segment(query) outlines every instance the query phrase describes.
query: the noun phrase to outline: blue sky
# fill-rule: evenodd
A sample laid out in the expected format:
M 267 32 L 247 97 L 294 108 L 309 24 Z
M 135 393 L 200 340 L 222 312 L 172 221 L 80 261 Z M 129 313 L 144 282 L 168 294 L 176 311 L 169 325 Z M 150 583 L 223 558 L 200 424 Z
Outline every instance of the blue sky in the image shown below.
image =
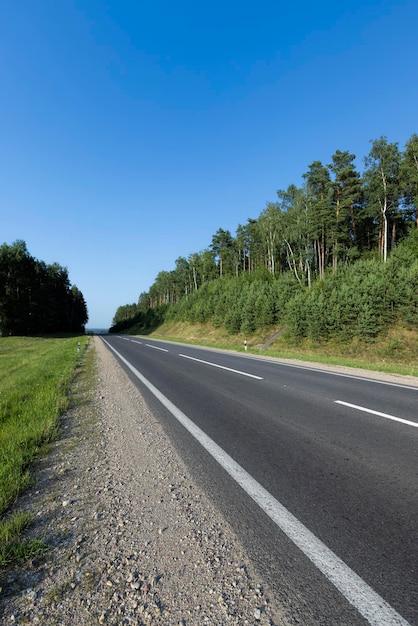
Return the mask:
M 314 159 L 329 163 L 337 148 L 357 154 L 360 172 L 371 141 L 385 135 L 403 149 L 406 140 L 418 130 L 418 2 L 412 1 L 359 0 L 306 2 L 211 0 L 2 0 L 0 4 L 0 244 L 23 239 L 34 258 L 68 267 L 71 284 L 77 284 L 87 301 L 91 328 L 108 328 L 119 305 L 136 302 L 140 293 L 149 290 L 159 272 L 174 270 L 176 258 L 207 249 L 218 227 L 234 231 L 250 217 L 257 218 L 268 202 L 276 200 L 276 190 L 302 184 L 302 175 Z

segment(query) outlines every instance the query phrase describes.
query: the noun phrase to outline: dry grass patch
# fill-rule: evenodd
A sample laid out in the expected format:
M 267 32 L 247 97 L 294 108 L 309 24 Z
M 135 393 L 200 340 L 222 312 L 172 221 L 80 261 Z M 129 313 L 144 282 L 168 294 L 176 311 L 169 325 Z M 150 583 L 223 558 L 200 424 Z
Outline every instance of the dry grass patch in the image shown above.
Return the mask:
M 342 365 L 405 375 L 418 376 L 418 331 L 398 326 L 391 327 L 386 334 L 382 334 L 372 341 L 361 341 L 357 339 L 344 343 L 335 341 L 331 342 L 314 342 L 310 340 L 304 340 L 297 343 L 288 341 L 285 332 L 266 349 L 262 349 L 263 344 L 279 329 L 269 328 L 260 330 L 250 336 L 242 334 L 231 335 L 224 328 L 216 328 L 208 324 L 192 324 L 185 322 L 166 322 L 149 336 L 151 337 L 218 348 L 244 351 L 244 340 L 247 340 L 249 351 L 278 357 L 321 362 L 333 365 Z

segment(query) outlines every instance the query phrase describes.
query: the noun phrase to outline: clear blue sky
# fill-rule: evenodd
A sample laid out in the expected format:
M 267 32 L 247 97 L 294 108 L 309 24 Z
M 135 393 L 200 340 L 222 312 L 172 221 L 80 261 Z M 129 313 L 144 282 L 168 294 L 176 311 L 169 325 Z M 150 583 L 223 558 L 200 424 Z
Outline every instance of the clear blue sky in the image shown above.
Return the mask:
M 258 217 L 268 201 L 276 201 L 276 190 L 300 184 L 309 164 L 317 158 L 327 164 L 337 149 L 356 153 L 360 172 L 371 141 L 385 135 L 403 148 L 406 140 L 418 130 L 418 1 L 365 0 L 284 2 L 280 0 L 237 0 L 2 0 L 0 4 L 0 244 L 23 239 L 34 258 L 68 267 L 70 279 L 84 293 L 90 316 L 88 327 L 108 328 L 119 305 L 136 302 L 140 293 L 149 290 L 160 270 L 172 271 L 177 258 L 207 249 L 218 227 L 234 232 L 239 224 Z

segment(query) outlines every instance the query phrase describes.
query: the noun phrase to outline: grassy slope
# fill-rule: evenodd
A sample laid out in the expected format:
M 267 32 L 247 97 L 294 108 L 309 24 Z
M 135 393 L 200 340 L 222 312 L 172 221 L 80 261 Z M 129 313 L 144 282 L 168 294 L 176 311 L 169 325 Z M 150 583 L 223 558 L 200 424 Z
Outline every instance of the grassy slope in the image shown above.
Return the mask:
M 392 327 L 386 335 L 382 335 L 371 342 L 361 342 L 357 340 L 346 343 L 329 342 L 320 344 L 307 341 L 297 344 L 288 342 L 285 332 L 265 350 L 262 346 L 278 329 L 266 329 L 251 336 L 237 335 L 230 335 L 225 330 L 207 325 L 184 323 L 164 323 L 151 336 L 158 338 L 174 340 L 227 349 L 243 350 L 244 338 L 248 343 L 249 350 L 259 353 L 284 358 L 292 358 L 338 365 L 342 365 L 378 371 L 395 373 L 405 375 L 418 376 L 418 330 L 408 330 L 402 327 Z

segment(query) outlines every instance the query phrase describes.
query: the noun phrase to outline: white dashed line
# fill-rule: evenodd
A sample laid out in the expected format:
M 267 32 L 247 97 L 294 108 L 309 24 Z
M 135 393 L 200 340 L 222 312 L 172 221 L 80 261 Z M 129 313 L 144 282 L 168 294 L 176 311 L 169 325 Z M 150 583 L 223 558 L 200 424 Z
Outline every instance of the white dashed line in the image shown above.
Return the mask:
M 243 489 L 252 499 L 343 595 L 372 626 L 411 626 L 408 622 L 361 578 L 263 487 L 243 468 L 179 409 L 103 338 L 102 339 L 109 347 L 131 371 L 220 465 Z
M 157 346 L 155 346 L 151 344 L 145 344 L 146 346 L 154 349 L 157 350 L 164 352 L 169 352 L 169 350 L 167 349 L 162 348 Z
M 351 408 L 364 412 L 395 421 L 414 427 L 418 427 L 418 423 L 381 412 L 370 409 L 349 403 L 342 401 L 337 400 L 335 403 Z
M 238 370 L 217 364 L 186 355 L 180 353 L 179 356 L 187 359 L 195 361 L 214 367 L 222 369 L 245 376 L 260 380 L 263 380 L 263 378 L 240 370 Z

